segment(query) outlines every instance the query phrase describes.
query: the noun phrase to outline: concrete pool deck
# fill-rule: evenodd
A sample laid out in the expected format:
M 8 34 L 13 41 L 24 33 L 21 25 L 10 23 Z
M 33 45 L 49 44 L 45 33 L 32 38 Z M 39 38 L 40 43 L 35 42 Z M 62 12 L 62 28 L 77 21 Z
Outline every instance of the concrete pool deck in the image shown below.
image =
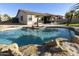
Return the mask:
M 22 28 L 24 26 L 18 25 L 0 25 L 0 31 L 4 31 L 9 30 Z
M 33 25 L 0 25 L 0 31 L 4 31 L 8 30 L 17 29 L 24 27 L 36 27 L 36 25 L 32 26 Z M 50 27 L 53 26 L 51 27 L 60 26 L 64 26 L 62 25 L 53 25 L 45 24 L 41 24 L 43 25 L 39 25 L 39 27 Z
M 19 29 L 24 27 L 28 27 L 33 28 L 31 27 L 36 27 L 36 25 L 32 26 L 33 25 L 0 25 L 0 31 L 3 31 L 15 29 Z M 38 28 L 43 27 L 55 27 L 66 28 L 70 28 L 67 26 L 63 25 L 59 25 L 47 24 L 40 24 Z M 72 28 L 76 29 L 76 31 L 79 31 L 79 27 L 69 27 Z

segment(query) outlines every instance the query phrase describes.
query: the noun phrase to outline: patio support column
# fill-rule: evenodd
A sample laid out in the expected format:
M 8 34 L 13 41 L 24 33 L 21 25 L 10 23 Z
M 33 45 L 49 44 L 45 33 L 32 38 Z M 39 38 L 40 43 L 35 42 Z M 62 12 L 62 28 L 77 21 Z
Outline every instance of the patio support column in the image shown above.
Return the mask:
M 37 27 L 39 27 L 38 21 L 39 19 L 39 17 L 37 17 Z

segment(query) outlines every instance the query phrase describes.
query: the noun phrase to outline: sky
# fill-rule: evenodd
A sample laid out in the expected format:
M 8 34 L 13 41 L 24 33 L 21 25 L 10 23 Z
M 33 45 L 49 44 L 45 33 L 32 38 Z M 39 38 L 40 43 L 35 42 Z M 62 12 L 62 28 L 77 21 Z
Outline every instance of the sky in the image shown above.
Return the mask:
M 32 11 L 44 13 L 47 13 L 59 15 L 63 15 L 64 17 L 64 14 L 75 4 L 73 3 L 0 3 L 0 14 L 7 14 L 13 17 L 16 16 L 18 9 L 31 10 Z

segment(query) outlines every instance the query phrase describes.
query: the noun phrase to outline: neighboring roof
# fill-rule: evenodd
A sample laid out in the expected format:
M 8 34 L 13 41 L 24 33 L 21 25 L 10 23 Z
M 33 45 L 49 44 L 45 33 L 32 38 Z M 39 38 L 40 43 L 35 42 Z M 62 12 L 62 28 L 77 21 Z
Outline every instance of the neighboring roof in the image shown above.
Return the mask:
M 60 15 L 55 15 L 47 13 L 40 13 L 27 10 L 25 10 L 19 9 L 17 14 L 16 17 L 18 15 L 20 11 L 28 14 L 35 15 L 33 14 L 37 15 L 48 16 L 62 16 Z

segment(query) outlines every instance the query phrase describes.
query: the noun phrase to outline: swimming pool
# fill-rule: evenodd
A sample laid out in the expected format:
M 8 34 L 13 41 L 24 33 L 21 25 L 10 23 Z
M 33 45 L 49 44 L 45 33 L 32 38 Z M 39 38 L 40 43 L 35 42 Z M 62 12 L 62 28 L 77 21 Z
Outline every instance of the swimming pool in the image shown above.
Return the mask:
M 37 29 L 27 28 L 23 28 L 21 29 L 10 30 L 8 31 L 0 32 L 0 44 L 7 44 L 16 43 L 20 46 L 30 44 L 42 44 L 50 40 L 53 40 L 57 38 L 61 38 L 59 37 L 70 39 L 72 35 L 72 38 L 75 33 L 72 31 L 65 28 L 43 28 Z

